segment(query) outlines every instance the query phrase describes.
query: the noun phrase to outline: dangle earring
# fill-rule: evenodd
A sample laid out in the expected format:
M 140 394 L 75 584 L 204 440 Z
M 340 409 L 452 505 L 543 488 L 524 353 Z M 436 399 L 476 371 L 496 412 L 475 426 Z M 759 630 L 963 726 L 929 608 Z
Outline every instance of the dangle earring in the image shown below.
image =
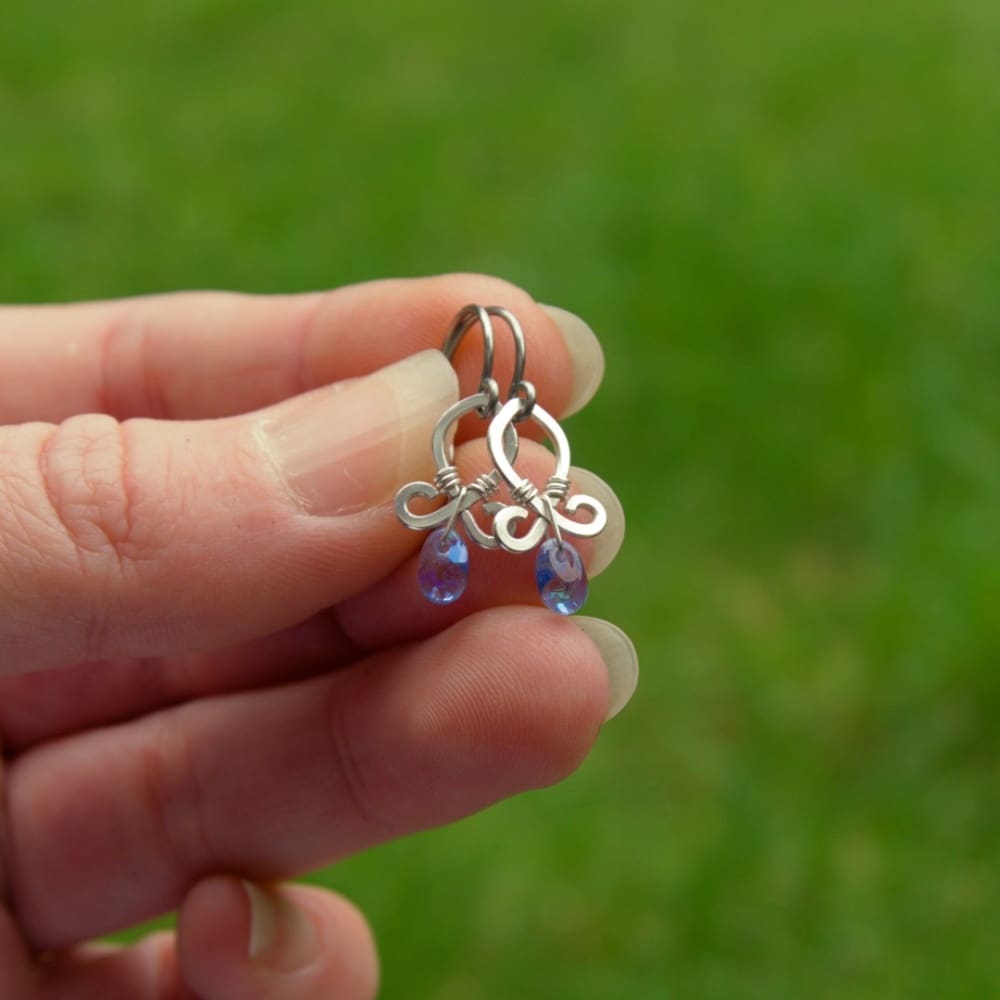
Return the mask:
M 466 589 L 469 571 L 469 548 L 457 529 L 460 521 L 469 539 L 482 548 L 501 548 L 514 553 L 528 552 L 541 544 L 535 561 L 536 581 L 543 604 L 564 616 L 580 610 L 589 592 L 586 570 L 577 549 L 563 536 L 596 537 L 607 525 L 607 514 L 601 502 L 584 494 L 569 495 L 570 448 L 560 424 L 536 402 L 536 388 L 524 378 L 526 351 L 524 335 L 515 316 L 504 307 L 468 305 L 457 316 L 441 350 L 450 361 L 467 330 L 478 323 L 483 335 L 483 367 L 478 391 L 454 404 L 441 416 L 432 434 L 431 449 L 437 471 L 433 482 L 414 481 L 399 489 L 394 504 L 398 518 L 407 528 L 431 531 L 421 550 L 417 582 L 429 601 L 442 605 L 455 602 Z M 456 421 L 473 411 L 490 422 L 486 437 L 493 468 L 464 484 L 453 462 L 453 447 L 448 440 L 448 431 Z M 554 446 L 555 468 L 542 491 L 515 470 L 519 439 L 515 425 L 530 418 L 541 426 Z M 501 407 L 498 386 L 493 376 L 494 340 L 491 317 L 501 318 L 511 330 L 515 345 L 514 371 L 508 399 Z M 445 504 L 424 515 L 411 510 L 410 501 L 416 496 L 432 501 L 444 496 Z M 512 503 L 488 502 L 503 481 L 508 485 Z M 492 520 L 490 531 L 484 531 L 472 513 L 478 503 Z M 523 534 L 516 534 L 515 525 L 535 514 L 535 519 Z M 580 509 L 590 513 L 590 519 L 580 522 L 572 518 Z M 552 537 L 545 537 L 551 527 Z
M 488 447 L 496 469 L 510 489 L 512 503 L 497 512 L 493 521 L 494 536 L 504 549 L 517 553 L 529 551 L 542 542 L 536 558 L 536 581 L 542 602 L 553 611 L 567 616 L 580 610 L 588 595 L 588 581 L 582 558 L 576 548 L 563 536 L 594 537 L 607 525 L 607 511 L 597 499 L 583 494 L 568 496 L 571 485 L 569 478 L 570 454 L 568 439 L 558 422 L 536 402 L 536 387 L 522 379 L 514 386 L 510 398 L 493 418 L 487 434 Z M 512 459 L 503 444 L 514 424 L 531 418 L 543 428 L 554 447 L 556 467 L 542 491 L 515 470 Z M 538 516 L 524 534 L 518 535 L 513 529 L 517 523 L 530 517 L 532 512 Z M 592 514 L 589 520 L 580 523 L 569 517 L 582 509 Z M 551 528 L 553 534 L 542 543 L 547 527 Z
M 469 538 L 482 548 L 497 548 L 499 543 L 492 533 L 482 530 L 473 513 L 473 508 L 481 502 L 487 515 L 493 515 L 503 505 L 486 501 L 499 489 L 500 475 L 494 468 L 468 483 L 463 482 L 453 462 L 453 445 L 447 440 L 450 427 L 463 416 L 474 411 L 483 419 L 490 419 L 499 410 L 499 388 L 493 376 L 494 342 L 491 316 L 499 316 L 509 322 L 506 310 L 469 304 L 458 314 L 441 350 L 450 361 L 464 335 L 478 322 L 483 335 L 483 367 L 478 391 L 454 404 L 441 417 L 432 432 L 431 449 L 436 468 L 435 482 L 414 481 L 401 488 L 395 496 L 395 510 L 400 522 L 414 530 L 432 530 L 423 545 L 419 561 L 418 580 L 421 591 L 432 603 L 445 605 L 455 602 L 466 589 L 469 571 L 468 545 L 457 530 L 459 518 Z M 499 435 L 497 447 L 507 462 L 517 459 L 518 439 L 515 429 L 511 426 Z M 445 496 L 446 503 L 429 513 L 421 514 L 412 511 L 409 505 L 414 496 L 432 500 Z M 519 329 L 515 335 L 518 348 L 515 364 L 515 381 L 520 381 L 523 374 L 523 338 L 518 342 Z

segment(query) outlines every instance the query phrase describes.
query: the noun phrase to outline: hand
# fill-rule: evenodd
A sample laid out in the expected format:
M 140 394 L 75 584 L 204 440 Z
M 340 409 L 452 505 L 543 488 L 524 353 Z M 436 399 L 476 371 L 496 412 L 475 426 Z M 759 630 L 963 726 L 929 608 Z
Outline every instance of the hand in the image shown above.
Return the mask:
M 636 674 L 634 651 L 622 632 L 594 619 L 565 620 L 537 606 L 531 560 L 477 549 L 468 591 L 453 607 L 428 606 L 415 585 L 415 557 L 423 536 L 402 529 L 390 503 L 399 485 L 430 474 L 429 439 L 438 416 L 459 396 L 454 371 L 437 348 L 453 313 L 468 301 L 503 303 L 518 313 L 529 341 L 529 371 L 548 410 L 564 413 L 585 403 L 601 379 L 601 349 L 581 322 L 493 278 L 453 277 L 367 284 L 323 294 L 263 298 L 211 293 L 0 312 L 0 710 L 3 807 L 0 828 L 0 981 L 11 1000 L 74 997 L 139 1000 L 194 995 L 207 1000 L 373 996 L 378 978 L 375 950 L 364 919 L 343 898 L 314 889 L 273 883 L 388 839 L 454 820 L 514 793 L 560 780 L 582 761 L 604 720 L 630 697 Z M 580 470 L 574 487 L 604 501 L 612 523 L 594 543 L 579 545 L 593 576 L 613 559 L 624 531 L 620 505 L 598 477 Z M 178 934 L 156 934 L 129 950 L 81 942 L 179 907 Z M 475 473 L 485 468 L 484 423 L 463 423 L 458 461 Z M 543 446 L 525 439 L 517 467 L 542 482 L 552 463 Z M 471 340 L 459 353 L 462 394 L 474 391 L 480 361 Z M 508 345 L 497 330 L 500 362 Z

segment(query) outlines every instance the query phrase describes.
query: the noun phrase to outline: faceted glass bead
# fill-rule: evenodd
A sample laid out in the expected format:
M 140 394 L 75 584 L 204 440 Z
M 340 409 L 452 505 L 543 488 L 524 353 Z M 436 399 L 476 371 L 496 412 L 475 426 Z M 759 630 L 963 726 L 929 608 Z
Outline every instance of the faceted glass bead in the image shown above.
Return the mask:
M 460 597 L 466 588 L 469 570 L 469 558 L 467 544 L 455 530 L 447 531 L 439 527 L 429 535 L 423 545 L 419 559 L 418 580 L 421 591 L 427 599 L 434 603 L 444 605 L 452 603 Z
M 550 609 L 564 615 L 574 614 L 583 606 L 588 594 L 588 582 L 582 559 L 576 549 L 566 541 L 561 542 L 555 538 L 549 538 L 540 546 L 536 559 L 536 579 L 542 602 Z

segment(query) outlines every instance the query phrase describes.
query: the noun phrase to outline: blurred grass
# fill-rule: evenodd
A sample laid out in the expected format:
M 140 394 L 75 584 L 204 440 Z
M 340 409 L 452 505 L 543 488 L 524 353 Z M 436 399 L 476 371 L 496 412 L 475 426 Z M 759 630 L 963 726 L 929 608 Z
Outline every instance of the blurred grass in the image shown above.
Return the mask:
M 461 825 L 379 849 L 322 874 L 367 909 L 380 936 L 389 998 L 980 997 L 999 993 L 1000 640 L 1000 8 L 992 0 L 670 3 L 363 4 L 213 0 L 72 5 L 41 0 L 7 5 L 0 34 L 0 300 L 63 300 L 194 286 L 293 291 L 379 276 L 463 269 L 497 272 L 587 317 L 604 338 L 610 367 L 604 392 L 570 427 L 575 457 L 616 484 L 631 519 L 627 549 L 593 590 L 592 612 L 620 621 L 636 639 L 645 672 L 634 705 L 606 731 L 587 766 L 564 786 L 507 803 Z

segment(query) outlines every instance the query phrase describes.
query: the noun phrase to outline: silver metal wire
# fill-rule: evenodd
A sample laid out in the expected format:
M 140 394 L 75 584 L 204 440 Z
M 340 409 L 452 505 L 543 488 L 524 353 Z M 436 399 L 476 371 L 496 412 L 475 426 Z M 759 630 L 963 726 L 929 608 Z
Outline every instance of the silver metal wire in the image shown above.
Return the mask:
M 515 504 L 526 505 L 530 503 L 539 495 L 539 491 L 530 480 L 524 479 L 511 489 L 511 497 Z
M 594 498 L 580 493 L 565 500 L 570 486 L 568 476 L 570 461 L 569 442 L 560 425 L 543 407 L 535 405 L 529 416 L 544 429 L 554 448 L 556 467 L 549 479 L 545 491 L 540 493 L 531 481 L 520 475 L 505 455 L 503 446 L 505 435 L 514 422 L 521 408 L 521 399 L 511 398 L 491 421 L 487 434 L 487 442 L 494 465 L 511 490 L 512 503 L 497 513 L 493 521 L 494 534 L 502 547 L 512 552 L 525 552 L 535 547 L 545 535 L 547 525 L 551 525 L 556 537 L 561 540 L 563 533 L 584 537 L 593 537 L 603 530 L 607 522 L 606 509 Z M 518 536 L 514 530 L 519 521 L 530 519 L 532 511 L 537 516 L 525 534 Z M 592 513 L 591 520 L 580 523 L 570 517 L 582 508 Z M 564 512 L 558 509 L 564 503 Z
M 439 420 L 432 433 L 431 448 L 436 468 L 433 483 L 417 481 L 400 488 L 395 499 L 396 513 L 405 526 L 421 531 L 444 524 L 446 533 L 454 530 L 460 516 L 471 539 L 485 547 L 501 546 L 513 552 L 527 552 L 541 541 L 549 525 L 561 548 L 564 533 L 591 538 L 604 529 L 608 515 L 599 500 L 580 494 L 569 497 L 571 485 L 568 477 L 570 458 L 568 439 L 557 421 L 537 403 L 536 386 L 524 378 L 526 363 L 526 342 L 518 319 L 505 307 L 469 304 L 457 314 L 441 350 L 452 361 L 465 334 L 478 323 L 483 339 L 483 360 L 479 391 L 451 406 Z M 494 468 L 464 484 L 454 464 L 451 425 L 473 410 L 489 422 L 487 442 Z M 514 469 L 519 447 L 515 425 L 531 418 L 541 426 L 553 444 L 556 466 L 542 491 Z M 501 319 L 509 328 L 514 341 L 514 360 L 508 400 L 501 406 L 499 385 L 494 377 L 495 341 L 492 319 Z M 441 506 L 425 515 L 412 512 L 408 505 L 415 496 L 431 500 L 444 496 L 449 499 Z M 471 510 L 479 503 L 493 520 L 491 532 L 482 531 Z M 497 490 L 502 480 L 509 486 L 512 502 L 508 505 L 486 502 Z M 514 527 L 534 514 L 535 518 L 524 535 L 517 535 Z M 591 513 L 589 521 L 579 522 L 571 518 L 581 508 Z
M 508 395 L 510 399 L 518 395 L 523 401 L 520 420 L 526 419 L 535 404 L 535 389 L 531 383 L 524 380 L 526 361 L 526 342 L 522 327 L 514 314 L 504 307 L 469 304 L 458 313 L 442 347 L 443 354 L 451 361 L 466 333 L 477 323 L 481 328 L 483 339 L 483 362 L 480 379 L 479 390 L 488 396 L 488 402 L 479 411 L 482 417 L 492 416 L 500 407 L 500 390 L 497 382 L 493 377 L 495 354 L 495 336 L 491 317 L 500 319 L 509 327 L 514 343 L 514 359 L 512 376 Z
M 514 341 L 515 352 L 513 370 L 509 392 L 509 399 L 518 394 L 519 387 L 528 383 L 524 383 L 524 372 L 526 364 L 526 342 L 522 327 L 514 314 L 509 310 L 500 306 L 491 306 L 486 308 L 486 314 L 503 320 L 509 328 Z
M 518 398 L 520 402 L 520 409 L 513 419 L 515 423 L 519 423 L 531 417 L 537 401 L 537 393 L 534 384 L 529 381 L 522 380 L 512 389 L 511 398 Z
M 544 492 L 557 504 L 563 501 L 568 494 L 571 484 L 569 479 L 553 474 L 549 479 L 546 485 Z
M 495 493 L 499 488 L 499 477 L 495 472 L 483 473 L 469 484 L 469 489 L 475 489 L 484 501 Z
M 468 493 L 467 487 L 461 486 L 454 503 L 450 505 L 451 512 L 447 520 L 444 533 L 445 537 L 453 531 L 463 501 L 466 497 Z
M 556 502 L 548 493 L 544 493 L 541 499 L 547 511 L 546 519 L 552 528 L 560 550 L 563 546 L 563 541 L 559 518 L 556 517 L 556 512 L 555 508 Z
M 457 496 L 461 488 L 461 480 L 457 468 L 451 464 L 438 470 L 435 476 L 434 483 L 438 491 L 443 494 L 447 494 L 452 497 Z
M 464 484 L 453 461 L 453 448 L 449 436 L 450 427 L 464 416 L 488 404 L 487 393 L 477 393 L 454 404 L 439 419 L 432 433 L 431 448 L 436 468 L 433 482 L 415 481 L 404 486 L 397 492 L 394 505 L 397 516 L 404 525 L 415 530 L 429 530 L 443 524 L 452 531 L 460 515 L 470 538 L 483 548 L 495 548 L 499 544 L 491 532 L 485 532 L 476 521 L 471 508 L 496 492 L 502 479 L 495 469 L 483 473 L 469 484 Z M 512 426 L 502 433 L 501 447 L 508 461 L 515 462 L 518 452 L 518 435 Z M 427 513 L 416 513 L 410 507 L 410 503 L 416 496 L 432 501 L 442 496 L 449 497 L 445 504 Z M 485 505 L 488 513 L 495 513 L 494 505 Z
M 483 340 L 483 360 L 479 391 L 487 394 L 491 406 L 495 406 L 499 400 L 499 389 L 493 377 L 495 343 L 492 324 L 489 311 L 483 306 L 471 304 L 464 307 L 457 315 L 442 347 L 442 351 L 448 360 L 452 361 L 458 346 L 467 332 L 478 323 L 481 329 Z M 480 415 L 488 416 L 492 409 Z

